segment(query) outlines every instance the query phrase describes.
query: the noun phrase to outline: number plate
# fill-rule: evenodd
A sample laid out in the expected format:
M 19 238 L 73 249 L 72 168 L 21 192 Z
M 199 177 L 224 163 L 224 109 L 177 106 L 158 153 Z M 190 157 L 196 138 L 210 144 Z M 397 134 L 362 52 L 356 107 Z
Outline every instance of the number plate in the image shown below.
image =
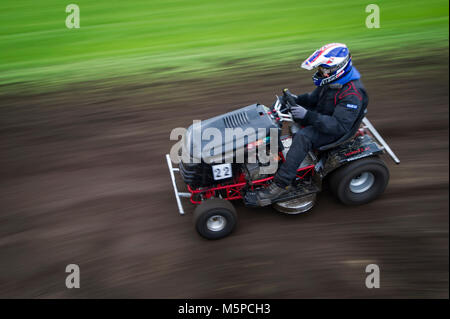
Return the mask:
M 213 176 L 214 180 L 220 180 L 232 177 L 232 171 L 230 162 L 225 164 L 213 165 L 212 168 Z

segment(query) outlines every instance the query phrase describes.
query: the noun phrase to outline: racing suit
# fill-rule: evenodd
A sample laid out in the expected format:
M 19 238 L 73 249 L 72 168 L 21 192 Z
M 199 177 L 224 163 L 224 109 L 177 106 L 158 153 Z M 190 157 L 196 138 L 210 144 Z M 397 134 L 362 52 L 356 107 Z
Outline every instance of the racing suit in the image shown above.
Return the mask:
M 278 170 L 274 178 L 274 182 L 279 186 L 284 188 L 289 185 L 295 179 L 297 170 L 299 166 L 309 151 L 331 143 L 337 140 L 350 131 L 355 122 L 366 108 L 368 103 L 368 95 L 361 81 L 358 79 L 343 84 L 331 83 L 327 85 L 317 87 L 313 92 L 300 95 L 296 98 L 296 103 L 302 106 L 308 110 L 303 120 L 296 119 L 297 123 L 304 127 L 293 136 L 292 144 L 286 156 L 286 160 Z

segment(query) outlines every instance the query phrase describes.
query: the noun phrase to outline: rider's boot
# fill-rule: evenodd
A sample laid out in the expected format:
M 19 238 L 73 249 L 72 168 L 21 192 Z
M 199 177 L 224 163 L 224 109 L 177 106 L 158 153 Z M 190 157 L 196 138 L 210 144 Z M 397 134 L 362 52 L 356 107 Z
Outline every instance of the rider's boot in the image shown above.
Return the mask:
M 276 184 L 276 182 L 272 182 L 268 187 L 257 192 L 256 197 L 257 195 L 257 204 L 260 206 L 266 206 L 270 205 L 273 201 L 282 196 L 290 192 L 291 188 L 290 186 L 282 187 Z

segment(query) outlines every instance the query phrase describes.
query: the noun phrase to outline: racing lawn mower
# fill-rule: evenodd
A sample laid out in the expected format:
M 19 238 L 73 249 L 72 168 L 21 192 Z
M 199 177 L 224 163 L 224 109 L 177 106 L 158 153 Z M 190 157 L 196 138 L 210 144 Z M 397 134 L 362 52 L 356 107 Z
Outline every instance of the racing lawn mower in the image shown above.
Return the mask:
M 289 134 L 278 137 L 276 163 L 282 163 L 291 144 L 293 135 L 300 127 L 293 120 L 289 108 L 296 103 L 290 99 L 287 89 L 283 98 L 277 97 L 271 109 L 261 104 L 253 104 L 201 122 L 200 134 L 210 127 L 224 134 L 227 129 L 264 129 L 267 135 L 258 134 L 257 139 L 253 141 L 243 136 L 237 136 L 241 143 L 232 144 L 231 155 L 222 153 L 214 158 L 205 153 L 205 142 L 197 141 L 193 137 L 195 131 L 192 124 L 182 138 L 187 150 L 187 156 L 180 161 L 178 168 L 174 167 L 168 153 L 166 157 L 180 215 L 185 213 L 180 198 L 189 198 L 190 202 L 197 205 L 194 212 L 194 224 L 197 231 L 202 237 L 209 239 L 218 239 L 227 236 L 235 229 L 237 221 L 236 211 L 231 201 L 242 200 L 247 207 L 259 207 L 256 192 L 263 187 L 267 187 L 273 178 L 276 170 L 271 174 L 264 174 L 261 169 L 265 164 L 258 159 L 254 162 L 246 160 L 242 163 L 235 162 L 237 144 L 246 154 L 257 147 L 270 149 L 270 137 L 268 133 L 270 129 L 277 129 L 280 133 L 284 122 L 290 123 Z M 272 205 L 275 210 L 288 214 L 298 214 L 306 212 L 314 206 L 317 193 L 321 191 L 324 180 L 328 180 L 331 192 L 345 205 L 359 205 L 367 203 L 375 199 L 384 192 L 389 180 L 389 171 L 380 156 L 387 153 L 397 165 L 401 162 L 365 116 L 367 111 L 363 109 L 351 131 L 336 141 L 310 152 L 299 166 L 291 192 L 277 199 Z M 187 192 L 179 192 L 174 173 L 179 173 L 187 188 Z M 224 146 L 225 142 L 221 139 L 216 146 Z

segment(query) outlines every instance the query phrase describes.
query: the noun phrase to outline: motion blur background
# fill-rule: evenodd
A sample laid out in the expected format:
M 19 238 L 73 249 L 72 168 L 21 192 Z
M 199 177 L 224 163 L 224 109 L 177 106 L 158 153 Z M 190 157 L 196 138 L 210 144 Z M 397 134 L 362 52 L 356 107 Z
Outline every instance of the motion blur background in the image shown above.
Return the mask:
M 73 297 L 204 298 L 214 297 L 283 298 L 427 297 L 448 298 L 448 1 L 376 1 L 380 9 L 380 28 L 366 28 L 366 6 L 372 2 L 358 1 L 193 0 L 183 1 L 130 0 L 121 1 L 1 0 L 0 11 L 0 297 L 69 298 Z M 203 119 L 256 102 L 269 105 L 282 88 L 289 87 L 295 94 L 313 90 L 311 74 L 299 68 L 301 62 L 319 47 L 330 42 L 347 43 L 370 96 L 369 117 L 403 162 L 397 167 L 386 159 L 391 171 L 390 185 L 381 199 L 362 207 L 343 207 L 326 191 L 319 195 L 317 206 L 307 214 L 287 217 L 268 208 L 250 210 L 238 204 L 239 227 L 231 237 L 215 242 L 204 241 L 194 232 L 190 214 L 194 207 L 186 203 L 187 216 L 178 216 L 164 157 L 174 142 L 168 140 L 172 128 L 189 126 L 193 119 Z M 381 268 L 381 289 L 365 288 L 365 265 L 376 262 Z M 74 263 L 81 267 L 81 289 L 65 289 L 65 266 Z M 66 6 L 74 2 L 80 9 L 80 29 L 66 29 Z

